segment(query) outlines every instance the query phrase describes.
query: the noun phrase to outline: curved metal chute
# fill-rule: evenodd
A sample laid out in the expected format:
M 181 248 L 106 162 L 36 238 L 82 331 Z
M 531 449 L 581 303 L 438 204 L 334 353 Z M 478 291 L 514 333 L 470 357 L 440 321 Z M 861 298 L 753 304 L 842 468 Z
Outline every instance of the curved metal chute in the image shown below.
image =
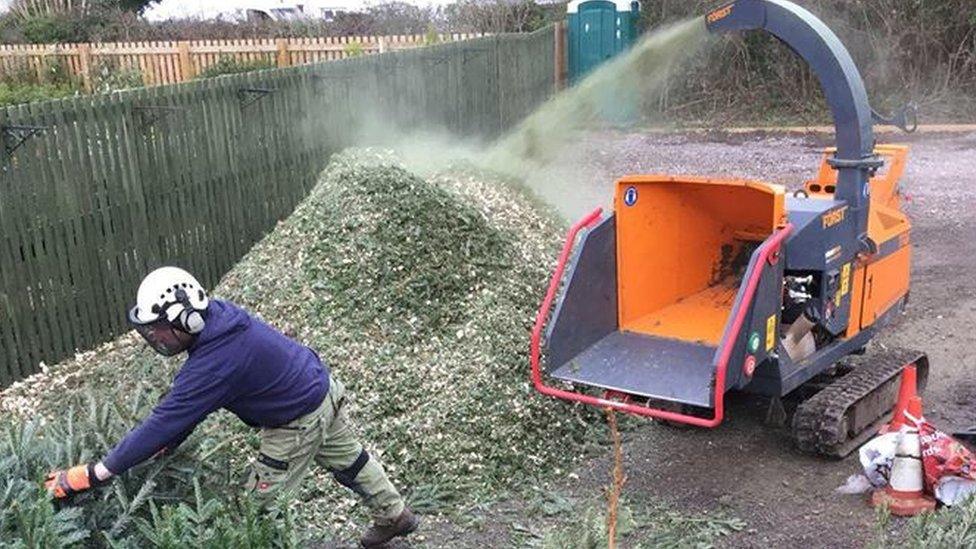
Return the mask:
M 716 33 L 750 30 L 764 30 L 777 38 L 802 58 L 817 76 L 834 119 L 837 151 L 831 163 L 838 171 L 838 184 L 836 198 L 846 201 L 855 216 L 858 241 L 866 242 L 869 173 L 880 165 L 880 160 L 873 154 L 874 140 L 872 125 L 872 111 L 861 76 L 849 53 L 839 39 L 820 19 L 800 6 L 785 0 L 738 0 L 716 9 L 705 16 L 708 30 Z

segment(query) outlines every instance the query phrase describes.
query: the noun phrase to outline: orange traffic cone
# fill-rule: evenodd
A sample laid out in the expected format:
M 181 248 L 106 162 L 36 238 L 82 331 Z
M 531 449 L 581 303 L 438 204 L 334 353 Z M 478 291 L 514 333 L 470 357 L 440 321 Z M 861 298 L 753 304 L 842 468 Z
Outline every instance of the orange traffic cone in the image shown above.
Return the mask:
M 903 370 L 896 403 L 893 409 L 893 417 L 889 424 L 882 427 L 879 432 L 882 434 L 889 432 L 897 432 L 900 428 L 909 423 L 904 413 L 908 408 L 910 400 L 917 395 L 917 373 L 915 365 L 909 365 Z
M 919 514 L 926 511 L 934 510 L 936 501 L 923 493 L 923 470 L 920 441 L 918 429 L 914 424 L 903 423 L 890 475 L 889 485 L 874 492 L 871 499 L 872 506 L 885 505 L 893 515 L 905 517 Z M 916 395 L 910 398 L 902 415 L 906 412 L 915 418 L 922 418 L 922 399 Z M 903 418 L 907 423 L 907 418 Z

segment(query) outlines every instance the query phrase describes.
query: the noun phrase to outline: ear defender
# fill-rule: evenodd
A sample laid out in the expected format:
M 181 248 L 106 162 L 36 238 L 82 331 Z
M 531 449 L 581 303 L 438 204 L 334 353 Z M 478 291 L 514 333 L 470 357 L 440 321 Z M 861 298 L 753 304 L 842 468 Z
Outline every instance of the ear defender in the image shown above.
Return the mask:
M 190 300 L 185 291 L 181 288 L 177 288 L 175 294 L 176 300 L 183 305 L 183 310 L 176 320 L 180 325 L 177 327 L 190 334 L 195 335 L 203 331 L 206 322 L 200 312 L 193 309 Z
M 180 322 L 188 333 L 195 335 L 203 331 L 205 324 L 203 317 L 198 311 L 192 310 L 184 310 L 180 316 Z

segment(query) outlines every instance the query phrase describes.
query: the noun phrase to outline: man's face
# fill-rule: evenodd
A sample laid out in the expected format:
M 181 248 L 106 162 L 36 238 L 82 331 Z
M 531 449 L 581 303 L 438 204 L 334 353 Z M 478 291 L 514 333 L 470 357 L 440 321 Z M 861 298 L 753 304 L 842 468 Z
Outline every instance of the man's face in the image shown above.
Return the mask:
M 193 342 L 193 336 L 175 328 L 165 319 L 162 319 L 152 323 L 141 325 L 136 325 L 135 328 L 155 351 L 164 356 L 173 356 L 187 350 Z

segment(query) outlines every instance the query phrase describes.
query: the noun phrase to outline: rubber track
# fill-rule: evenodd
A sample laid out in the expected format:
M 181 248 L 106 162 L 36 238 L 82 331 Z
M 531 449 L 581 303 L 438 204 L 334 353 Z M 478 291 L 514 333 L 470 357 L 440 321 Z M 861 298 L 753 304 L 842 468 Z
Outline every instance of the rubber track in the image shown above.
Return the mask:
M 917 351 L 896 348 L 858 358 L 857 362 L 864 362 L 851 372 L 841 377 L 799 405 L 793 417 L 793 434 L 798 446 L 802 451 L 843 458 L 876 432 L 872 428 L 880 423 L 890 411 L 890 405 L 875 412 L 878 419 L 850 440 L 843 431 L 845 414 L 858 402 L 875 393 L 884 390 L 900 379 L 898 375 L 905 365 L 917 361 L 925 355 Z M 927 376 L 926 372 L 919 372 L 919 388 L 923 387 Z

